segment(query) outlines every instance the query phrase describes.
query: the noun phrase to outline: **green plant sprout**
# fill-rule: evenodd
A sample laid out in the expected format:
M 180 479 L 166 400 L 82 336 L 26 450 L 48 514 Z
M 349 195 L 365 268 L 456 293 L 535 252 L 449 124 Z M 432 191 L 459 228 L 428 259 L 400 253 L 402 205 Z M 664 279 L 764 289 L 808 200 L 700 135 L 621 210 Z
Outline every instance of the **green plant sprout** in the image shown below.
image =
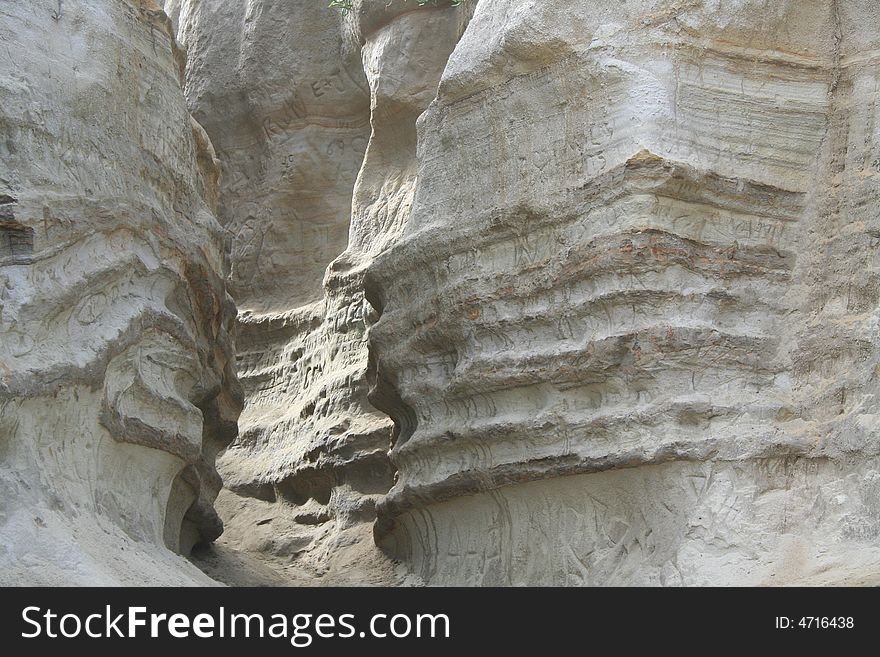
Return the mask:
M 353 0 L 332 0 L 328 6 L 330 8 L 335 8 L 340 9 L 343 13 L 347 13 L 353 9 Z M 441 0 L 417 0 L 419 6 L 434 5 L 438 5 Z M 447 0 L 451 6 L 460 6 L 464 0 Z

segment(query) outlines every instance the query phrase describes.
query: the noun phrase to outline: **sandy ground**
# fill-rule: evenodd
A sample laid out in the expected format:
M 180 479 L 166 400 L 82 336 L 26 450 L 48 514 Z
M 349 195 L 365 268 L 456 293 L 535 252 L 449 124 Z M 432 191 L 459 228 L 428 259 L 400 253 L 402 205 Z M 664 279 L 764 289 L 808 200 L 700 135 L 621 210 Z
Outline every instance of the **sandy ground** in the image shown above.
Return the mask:
M 214 579 L 231 586 L 396 586 L 419 585 L 421 581 L 407 573 L 404 565 L 393 560 L 376 547 L 373 541 L 371 522 L 340 529 L 331 522 L 326 523 L 323 535 L 312 527 L 296 524 L 287 509 L 281 506 L 239 496 L 224 489 L 217 500 L 216 506 L 225 524 L 225 532 L 213 545 L 195 549 L 189 560 Z

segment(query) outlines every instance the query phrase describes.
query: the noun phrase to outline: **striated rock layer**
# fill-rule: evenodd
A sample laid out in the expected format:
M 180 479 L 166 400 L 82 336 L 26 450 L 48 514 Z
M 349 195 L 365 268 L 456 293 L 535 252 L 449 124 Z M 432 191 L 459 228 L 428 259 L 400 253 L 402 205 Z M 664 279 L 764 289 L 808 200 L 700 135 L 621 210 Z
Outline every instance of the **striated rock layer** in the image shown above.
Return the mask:
M 381 317 L 369 332 L 377 379 L 371 401 L 393 417 L 399 430 L 392 453 L 399 480 L 379 505 L 378 540 L 429 584 L 741 584 L 842 581 L 876 571 L 880 558 L 880 468 L 877 407 L 878 319 L 877 235 L 880 230 L 880 119 L 877 114 L 880 10 L 868 0 L 686 2 L 669 0 L 551 2 L 482 0 L 442 75 L 437 98 L 418 121 L 418 180 L 403 235 L 368 268 L 367 297 Z
M 0 42 L 7 55 L 0 62 L 0 509 L 0 581 L 4 584 L 212 584 L 211 580 L 174 552 L 187 553 L 194 543 L 214 540 L 223 529 L 212 503 L 221 485 L 213 458 L 234 436 L 242 399 L 232 360 L 235 308 L 226 292 L 223 231 L 205 200 L 216 196 L 217 169 L 209 139 L 188 113 L 180 85 L 182 60 L 165 13 L 150 0 L 62 3 L 51 0 L 11 0 L 0 4 Z
M 281 565 L 289 582 L 497 585 L 859 583 L 877 580 L 880 562 L 880 448 L 876 408 L 880 293 L 876 256 L 880 225 L 880 129 L 877 115 L 880 11 L 870 0 L 477 0 L 462 3 L 364 0 L 342 13 L 310 0 L 166 0 L 167 17 L 152 0 L 11 0 L 0 5 L 0 174 L 0 568 L 2 583 L 213 583 L 176 555 L 227 533 L 199 564 L 224 581 L 272 583 Z M 270 570 L 232 552 L 230 546 L 273 560 Z
M 397 237 L 410 210 L 416 177 L 416 119 L 433 99 L 445 62 L 462 30 L 463 11 L 444 7 L 419 9 L 414 2 L 359 3 L 346 15 L 311 0 L 283 3 L 260 1 L 238 6 L 216 0 L 166 3 L 188 55 L 186 90 L 191 109 L 215 143 L 224 173 L 219 212 L 234 233 L 232 287 L 239 309 L 238 362 L 247 402 L 241 421 L 241 436 L 219 460 L 226 485 L 221 511 L 228 519 L 225 544 L 295 562 L 297 569 L 323 576 L 336 562 L 368 557 L 349 547 L 354 543 L 371 552 L 375 502 L 394 484 L 388 454 L 392 438 L 392 420 L 368 404 L 368 357 L 365 332 L 372 318 L 363 294 L 363 268 Z M 347 572 L 346 577 L 372 583 L 389 581 L 389 565 L 377 557 L 370 567 Z

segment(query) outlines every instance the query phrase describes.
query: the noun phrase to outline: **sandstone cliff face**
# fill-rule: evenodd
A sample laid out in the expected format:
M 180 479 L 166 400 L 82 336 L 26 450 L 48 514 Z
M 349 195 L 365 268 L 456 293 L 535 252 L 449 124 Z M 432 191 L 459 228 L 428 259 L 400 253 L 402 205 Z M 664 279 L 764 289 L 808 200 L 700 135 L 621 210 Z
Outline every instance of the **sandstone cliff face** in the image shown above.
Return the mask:
M 876 400 L 878 292 L 876 239 L 880 193 L 876 53 L 880 15 L 874 2 L 786 2 L 536 2 L 481 0 L 443 75 L 437 99 L 418 122 L 418 182 L 403 236 L 369 268 L 366 296 L 382 317 L 369 333 L 379 378 L 373 401 L 401 426 L 391 455 L 400 479 L 380 505 L 377 538 L 430 584 L 739 584 L 832 581 L 877 568 L 878 454 Z
M 103 0 L 78 4 L 16 0 L 0 5 L 0 148 L 0 570 L 3 583 L 212 583 L 174 554 L 225 535 L 203 567 L 227 581 L 250 581 L 214 558 L 230 547 L 271 560 L 277 582 L 580 585 L 778 584 L 876 581 L 880 566 L 880 447 L 876 414 L 880 293 L 876 256 L 880 231 L 879 10 L 871 0 L 572 0 L 466 0 L 460 7 L 403 0 L 357 0 L 346 14 L 310 0 L 166 0 L 164 15 L 151 0 Z
M 223 528 L 211 505 L 221 485 L 213 458 L 234 436 L 242 397 L 235 377 L 231 333 L 236 311 L 225 289 L 223 232 L 204 199 L 216 194 L 216 166 L 208 138 L 187 112 L 179 80 L 182 62 L 166 16 L 154 2 L 60 3 L 53 0 L 14 0 L 0 5 L 0 42 L 6 54 L 0 62 L 0 490 L 0 581 L 4 584 L 211 584 L 211 580 L 168 549 L 186 554 L 194 542 L 214 540 Z
M 414 10 L 414 3 L 360 3 L 347 17 L 309 0 L 292 3 L 257 2 L 233 8 L 226 2 L 184 1 L 167 7 L 177 21 L 180 41 L 188 50 L 186 93 L 192 110 L 211 136 L 224 170 L 219 209 L 234 234 L 232 287 L 239 307 L 239 370 L 247 398 L 240 437 L 221 458 L 221 470 L 232 495 L 224 495 L 223 507 L 229 520 L 225 543 L 285 558 L 298 554 L 297 567 L 323 575 L 335 553 L 356 541 L 371 551 L 375 501 L 391 487 L 391 419 L 368 404 L 368 355 L 364 331 L 371 320 L 363 292 L 363 270 L 373 257 L 396 239 L 410 210 L 416 177 L 416 119 L 434 97 L 445 62 L 462 30 L 461 11 L 445 9 Z M 387 564 L 375 565 L 377 575 L 349 575 L 369 581 L 388 581 Z
M 876 441 L 871 440 L 876 303 L 871 208 L 875 195 L 873 31 L 878 16 L 870 4 L 718 2 L 526 2 L 483 0 L 455 8 L 358 1 L 344 19 L 305 3 L 287 13 L 269 1 L 231 10 L 220 2 L 169 2 L 188 52 L 187 97 L 220 152 L 228 182 L 221 189 L 221 213 L 241 234 L 233 255 L 234 284 L 240 303 L 240 363 L 248 400 L 241 437 L 222 457 L 231 544 L 286 557 L 320 575 L 362 532 L 378 500 L 377 541 L 428 584 L 663 584 L 837 581 L 869 571 L 876 562 Z M 366 151 L 325 146 L 370 114 Z M 322 220 L 348 229 L 347 238 L 315 243 L 309 229 Z M 382 574 L 364 581 L 391 581 L 387 564 L 357 553 Z M 277 162 L 318 173 L 285 178 Z M 271 52 L 272 70 L 246 66 Z M 318 287 L 321 261 L 331 263 Z M 280 33 L 298 36 L 279 47 Z

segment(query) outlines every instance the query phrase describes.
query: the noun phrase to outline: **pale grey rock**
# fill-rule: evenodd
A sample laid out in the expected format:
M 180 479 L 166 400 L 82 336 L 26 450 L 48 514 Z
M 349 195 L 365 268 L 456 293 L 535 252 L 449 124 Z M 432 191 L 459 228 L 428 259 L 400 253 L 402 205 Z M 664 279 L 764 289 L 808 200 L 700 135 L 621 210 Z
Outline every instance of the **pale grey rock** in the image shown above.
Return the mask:
M 177 0 L 166 5 L 178 26 L 178 39 L 187 52 L 185 92 L 194 117 L 204 126 L 216 150 L 224 175 L 218 211 L 233 236 L 231 290 L 242 313 L 260 315 L 283 313 L 322 299 L 322 280 L 328 264 L 346 248 L 352 188 L 369 138 L 369 93 L 356 46 L 343 38 L 339 14 L 308 0 L 281 3 L 262 0 L 246 3 L 233 3 L 216 0 Z
M 214 540 L 223 529 L 212 503 L 222 485 L 213 458 L 234 437 L 241 399 L 232 357 L 235 308 L 225 288 L 224 232 L 205 200 L 216 194 L 216 170 L 210 142 L 188 113 L 179 80 L 182 59 L 164 12 L 149 0 L 72 3 L 44 0 L 14 0 L 0 4 L 0 43 L 6 54 L 0 63 L 0 442 L 0 581 L 4 584 L 84 585 L 129 584 L 210 584 L 215 583 L 175 552 L 186 553 L 194 543 Z
M 218 151 L 224 175 L 219 211 L 233 236 L 231 286 L 240 310 L 237 342 L 239 369 L 247 400 L 239 438 L 219 461 L 228 492 L 223 496 L 220 510 L 230 526 L 222 543 L 286 562 L 297 556 L 300 567 L 318 575 L 326 570 L 327 545 L 346 542 L 345 529 L 374 519 L 373 499 L 392 484 L 387 456 L 391 422 L 366 403 L 366 386 L 357 387 L 359 369 L 366 364 L 362 316 L 365 303 L 353 285 L 331 285 L 324 280 L 328 265 L 347 248 L 353 188 L 370 136 L 370 93 L 357 45 L 337 13 L 309 0 L 290 3 L 256 2 L 246 4 L 185 0 L 166 7 L 177 18 L 179 39 L 189 51 L 185 90 L 193 114 L 201 120 Z
M 856 573 L 878 573 L 878 456 L 876 394 L 878 303 L 876 237 L 880 191 L 876 57 L 880 12 L 874 3 L 732 1 L 538 2 L 482 0 L 445 70 L 437 98 L 419 120 L 418 180 L 403 234 L 368 270 L 367 297 L 382 317 L 369 333 L 379 378 L 371 401 L 391 414 L 401 429 L 392 453 L 399 480 L 380 504 L 376 538 L 430 584 L 759 584 L 842 581 Z
M 222 544 L 272 557 L 330 581 L 341 570 L 351 583 L 386 583 L 394 578 L 390 565 L 374 548 L 369 528 L 375 517 L 375 502 L 394 484 L 388 453 L 392 440 L 392 421 L 367 403 L 369 363 L 365 331 L 371 320 L 363 292 L 363 268 L 396 238 L 410 209 L 416 177 L 416 119 L 433 99 L 445 62 L 463 28 L 463 9 L 420 8 L 414 3 L 359 3 L 347 17 L 309 0 L 290 3 L 253 2 L 245 8 L 216 0 L 186 1 L 165 5 L 177 17 L 180 42 L 188 49 L 186 92 L 191 108 L 215 144 L 225 175 L 220 196 L 220 213 L 234 234 L 232 288 L 239 306 L 239 371 L 247 399 L 239 438 L 220 458 L 220 469 L 230 494 L 224 494 L 220 508 L 229 528 Z M 356 572 L 346 565 L 364 559 L 372 564 Z
M 310 0 L 166 0 L 167 19 L 151 3 L 117 0 L 59 7 L 48 0 L 0 5 L 2 46 L 31 55 L 0 69 L 0 563 L 5 583 L 211 583 L 161 545 L 186 553 L 192 543 L 209 541 L 220 532 L 212 507 L 220 483 L 212 466 L 215 455 L 226 486 L 215 501 L 227 533 L 196 561 L 212 577 L 235 584 L 645 585 L 875 583 L 880 580 L 880 443 L 876 410 L 880 279 L 877 277 L 880 130 L 876 114 L 880 9 L 868 0 L 466 0 L 462 7 L 418 7 L 413 0 L 356 0 L 352 12 L 341 14 Z M 231 334 L 237 333 L 238 369 L 247 403 L 233 444 L 238 409 Z M 241 310 L 234 328 L 224 277 Z M 185 65 L 186 112 L 176 74 Z

